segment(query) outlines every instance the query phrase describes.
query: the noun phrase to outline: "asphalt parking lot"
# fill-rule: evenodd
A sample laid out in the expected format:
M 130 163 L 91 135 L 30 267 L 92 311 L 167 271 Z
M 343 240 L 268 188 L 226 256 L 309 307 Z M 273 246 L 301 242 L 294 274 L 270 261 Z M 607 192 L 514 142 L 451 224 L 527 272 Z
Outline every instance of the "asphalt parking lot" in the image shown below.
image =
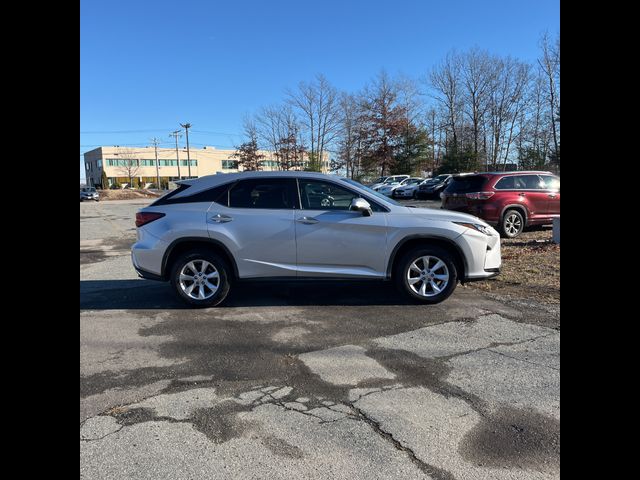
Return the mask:
M 80 427 L 81 477 L 87 479 L 312 478 L 559 479 L 559 316 L 546 309 L 508 304 L 473 289 L 460 286 L 446 302 L 435 306 L 414 305 L 385 284 L 297 285 L 257 285 L 233 292 L 221 308 L 185 310 L 165 284 L 139 279 L 130 263 L 129 248 L 135 240 L 134 214 L 146 200 L 80 203 L 80 386 Z M 419 206 L 439 206 L 436 201 L 407 201 Z

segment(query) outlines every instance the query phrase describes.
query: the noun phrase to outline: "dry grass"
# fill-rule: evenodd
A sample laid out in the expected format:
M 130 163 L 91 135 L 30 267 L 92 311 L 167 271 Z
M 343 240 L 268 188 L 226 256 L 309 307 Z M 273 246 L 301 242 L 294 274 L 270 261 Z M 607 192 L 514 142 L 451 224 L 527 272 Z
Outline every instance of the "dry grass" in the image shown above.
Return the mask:
M 560 246 L 552 243 L 552 231 L 549 227 L 525 232 L 515 239 L 501 239 L 502 267 L 500 275 L 487 281 L 468 283 L 469 287 L 509 297 L 534 300 L 545 303 L 560 304 Z
M 101 201 L 118 200 L 126 200 L 146 198 L 155 198 L 159 196 L 159 195 L 153 192 L 146 190 L 118 189 L 120 190 L 100 190 L 99 192 Z

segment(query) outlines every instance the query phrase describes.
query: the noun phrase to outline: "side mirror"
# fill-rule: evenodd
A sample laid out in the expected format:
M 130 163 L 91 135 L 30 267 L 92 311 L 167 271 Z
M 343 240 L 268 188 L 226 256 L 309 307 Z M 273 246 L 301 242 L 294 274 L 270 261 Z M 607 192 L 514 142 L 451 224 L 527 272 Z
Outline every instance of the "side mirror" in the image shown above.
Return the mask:
M 354 198 L 350 205 L 349 210 L 353 211 L 357 211 L 361 212 L 363 216 L 372 216 L 372 211 L 371 206 L 365 199 L 361 198 Z

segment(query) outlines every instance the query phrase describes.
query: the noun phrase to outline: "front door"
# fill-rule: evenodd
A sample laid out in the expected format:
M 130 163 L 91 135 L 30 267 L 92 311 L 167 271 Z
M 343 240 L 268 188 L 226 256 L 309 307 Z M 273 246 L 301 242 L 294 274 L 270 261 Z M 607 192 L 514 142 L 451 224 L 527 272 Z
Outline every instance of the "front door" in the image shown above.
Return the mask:
M 385 262 L 387 227 L 386 214 L 382 208 L 373 204 L 374 213 L 370 216 L 363 216 L 361 212 L 349 211 L 352 199 L 360 197 L 358 193 L 330 181 L 302 178 L 298 180 L 302 210 L 295 210 L 295 221 L 298 277 L 380 278 L 385 276 L 386 270 Z

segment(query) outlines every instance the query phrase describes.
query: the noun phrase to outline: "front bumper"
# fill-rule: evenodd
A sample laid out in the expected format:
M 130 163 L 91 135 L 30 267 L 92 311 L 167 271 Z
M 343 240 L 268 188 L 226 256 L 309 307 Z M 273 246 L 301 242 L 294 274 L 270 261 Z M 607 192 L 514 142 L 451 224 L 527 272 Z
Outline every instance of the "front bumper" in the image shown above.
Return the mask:
M 494 277 L 499 274 L 501 267 L 501 247 L 499 234 L 492 228 L 492 235 L 486 235 L 469 228 L 455 240 L 464 254 L 465 260 L 465 273 L 463 282 L 478 281 Z
M 464 280 L 462 280 L 462 283 L 465 283 L 477 281 L 481 281 L 489 279 L 498 276 L 501 270 L 498 266 L 498 268 L 491 269 L 487 269 L 485 270 L 486 274 L 482 276 L 475 276 L 473 277 L 469 276 L 465 276 Z

